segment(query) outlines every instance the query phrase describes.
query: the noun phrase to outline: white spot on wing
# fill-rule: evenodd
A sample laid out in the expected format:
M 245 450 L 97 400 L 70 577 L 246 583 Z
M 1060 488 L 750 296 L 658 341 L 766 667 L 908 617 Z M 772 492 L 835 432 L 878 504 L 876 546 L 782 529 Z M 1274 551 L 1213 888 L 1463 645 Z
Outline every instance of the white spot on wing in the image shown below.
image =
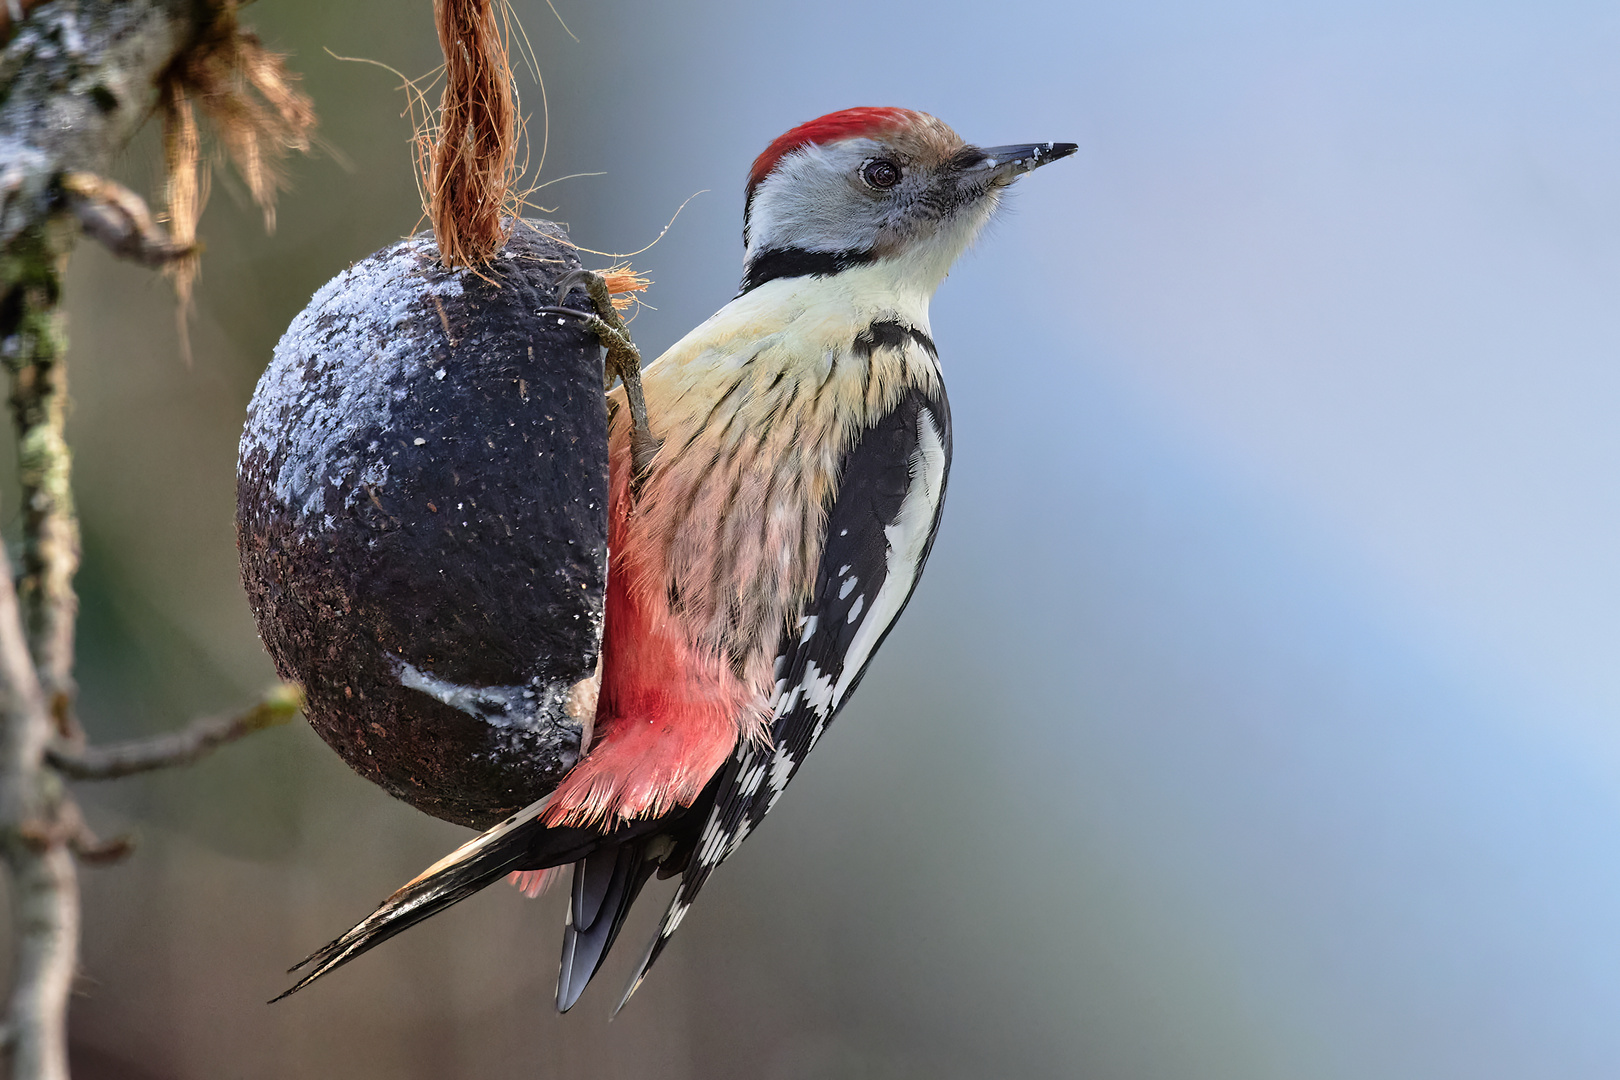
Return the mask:
M 829 715 L 836 700 L 834 684 L 829 676 L 820 670 L 814 661 L 808 661 L 806 667 L 804 678 L 799 689 L 802 689 L 805 700 L 822 716 Z
M 709 827 L 705 828 L 702 844 L 698 853 L 698 860 L 700 864 L 711 866 L 716 865 L 724 858 L 724 853 L 729 845 L 731 837 L 720 825 L 720 820 L 717 816 L 712 818 Z
M 871 655 L 882 635 L 897 617 L 917 577 L 918 566 L 931 533 L 943 489 L 946 455 L 940 430 L 931 411 L 925 408 L 918 410 L 918 445 L 910 460 L 911 481 L 895 521 L 885 527 L 887 575 L 872 602 L 870 615 L 856 631 L 843 659 L 843 665 L 830 699 L 830 708 L 838 704 Z
M 847 617 L 846 622 L 852 624 L 858 619 L 863 609 L 865 599 L 865 595 L 863 594 L 857 597 Z
M 770 784 L 774 791 L 779 792 L 787 786 L 795 762 L 785 747 L 778 747 L 770 764 Z
M 854 576 L 850 576 L 843 581 L 838 595 L 840 600 L 845 599 L 858 582 L 858 578 Z
M 781 797 L 789 783 L 796 763 L 785 747 L 778 747 L 770 766 L 770 785 L 772 793 L 766 808 L 767 813 L 773 808 Z
M 766 774 L 767 764 L 762 762 L 747 772 L 739 783 L 740 793 L 747 798 L 751 798 L 758 790 Z

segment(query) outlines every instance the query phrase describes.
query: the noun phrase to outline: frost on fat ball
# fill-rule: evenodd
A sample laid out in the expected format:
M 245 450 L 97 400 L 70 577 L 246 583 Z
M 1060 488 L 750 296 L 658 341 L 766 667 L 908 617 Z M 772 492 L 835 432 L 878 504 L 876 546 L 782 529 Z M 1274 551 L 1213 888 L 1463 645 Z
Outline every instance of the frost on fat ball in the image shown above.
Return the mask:
M 239 456 L 238 533 L 243 578 L 262 637 L 282 676 L 305 684 L 311 724 L 355 770 L 426 813 L 485 828 L 548 793 L 575 762 L 594 713 L 606 565 L 607 427 L 601 348 L 579 319 L 557 323 L 534 312 L 558 301 L 553 281 L 579 265 L 559 226 L 522 223 L 496 261 L 476 273 L 443 268 L 431 236 L 414 236 L 356 264 L 320 289 L 284 335 L 251 401 Z M 578 291 L 564 303 L 589 307 Z

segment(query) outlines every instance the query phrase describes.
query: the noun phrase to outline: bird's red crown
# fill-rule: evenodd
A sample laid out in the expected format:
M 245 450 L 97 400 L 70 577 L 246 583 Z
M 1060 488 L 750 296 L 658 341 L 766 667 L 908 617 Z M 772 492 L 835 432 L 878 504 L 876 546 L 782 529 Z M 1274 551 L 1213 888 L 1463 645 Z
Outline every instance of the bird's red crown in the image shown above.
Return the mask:
M 824 144 L 846 138 L 883 135 L 914 122 L 919 115 L 913 110 L 895 107 L 857 107 L 831 113 L 795 127 L 774 140 L 754 162 L 747 187 L 747 198 L 751 201 L 755 189 L 772 171 L 784 156 L 804 146 Z

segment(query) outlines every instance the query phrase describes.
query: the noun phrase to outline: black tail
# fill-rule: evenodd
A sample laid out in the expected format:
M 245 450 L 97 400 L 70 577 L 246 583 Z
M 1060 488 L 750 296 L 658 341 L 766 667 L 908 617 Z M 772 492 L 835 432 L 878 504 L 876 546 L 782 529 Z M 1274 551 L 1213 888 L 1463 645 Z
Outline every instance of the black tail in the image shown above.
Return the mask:
M 566 1012 L 576 1003 L 615 941 L 638 894 L 658 865 L 658 856 L 648 857 L 648 848 L 668 848 L 656 838 L 641 837 L 620 843 L 603 845 L 574 865 L 569 921 L 565 933 L 557 992 L 558 1012 Z
M 600 831 L 572 827 L 546 828 L 538 819 L 549 801 L 544 799 L 462 846 L 390 896 L 367 918 L 290 969 L 295 972 L 312 963 L 313 969 L 274 1001 L 280 1001 L 381 942 L 469 896 L 515 870 L 541 869 L 585 858 L 604 841 Z
M 626 821 L 606 835 L 595 828 L 544 826 L 539 820 L 551 803 L 548 796 L 453 851 L 384 901 L 370 916 L 290 969 L 295 972 L 313 963 L 313 969 L 274 1001 L 279 1001 L 383 941 L 480 890 L 515 870 L 537 870 L 575 862 L 572 896 L 558 987 L 558 1008 L 564 1012 L 577 1001 L 622 929 L 627 913 L 651 874 L 662 867 L 663 876 L 680 872 L 696 847 L 698 826 L 706 819 L 720 777 L 718 773 L 690 808 L 678 808 L 661 818 Z

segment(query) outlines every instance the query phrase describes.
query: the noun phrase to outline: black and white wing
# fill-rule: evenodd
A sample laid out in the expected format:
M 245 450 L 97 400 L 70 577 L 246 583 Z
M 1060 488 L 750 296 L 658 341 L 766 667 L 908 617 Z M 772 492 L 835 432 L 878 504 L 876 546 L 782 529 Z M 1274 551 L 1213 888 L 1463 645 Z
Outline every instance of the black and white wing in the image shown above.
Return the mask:
M 665 917 L 625 997 L 626 1001 L 663 949 L 712 871 L 730 855 L 774 806 L 804 760 L 849 697 L 912 594 L 932 546 L 942 510 L 951 451 L 950 416 L 943 389 L 935 396 L 913 387 L 891 411 L 860 435 L 841 462 L 837 494 L 828 514 L 826 539 L 813 592 L 797 627 L 785 634 L 778 655 L 770 747 L 744 742 L 718 776 L 714 796 Z

